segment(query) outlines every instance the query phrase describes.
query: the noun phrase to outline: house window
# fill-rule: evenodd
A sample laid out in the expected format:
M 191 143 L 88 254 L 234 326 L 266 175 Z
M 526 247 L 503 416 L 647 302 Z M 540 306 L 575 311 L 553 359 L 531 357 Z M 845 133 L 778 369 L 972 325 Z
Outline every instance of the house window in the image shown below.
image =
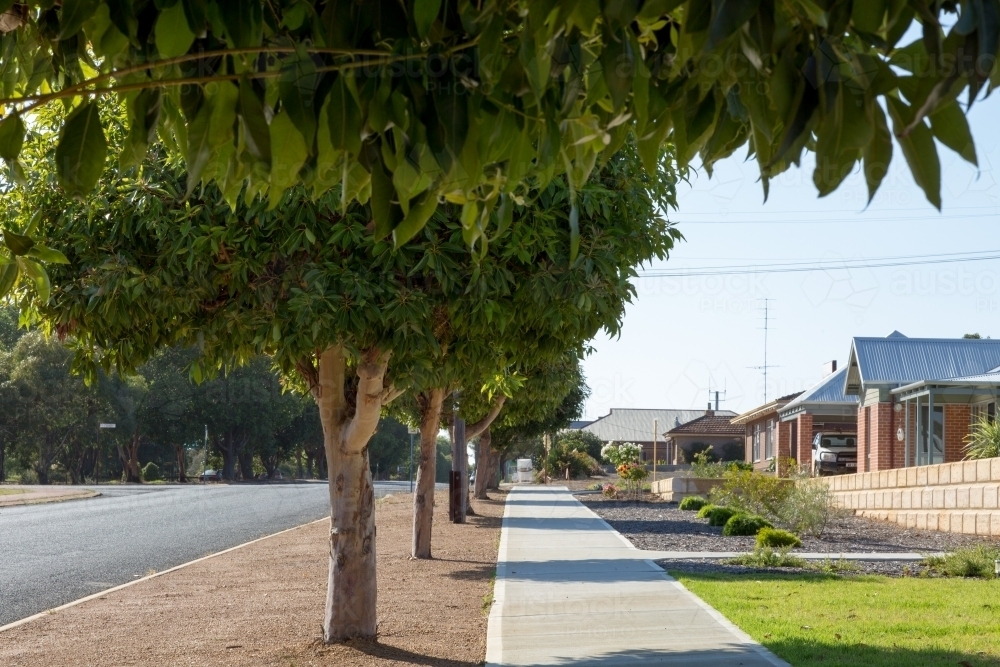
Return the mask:
M 767 421 L 766 425 L 765 440 L 765 459 L 772 459 L 774 456 L 774 419 Z
M 986 419 L 992 422 L 995 418 L 995 402 L 985 402 L 971 406 L 970 413 L 970 425 L 974 425 L 982 419 Z
M 753 461 L 761 461 L 761 424 L 758 423 L 753 426 L 752 446 L 753 454 Z

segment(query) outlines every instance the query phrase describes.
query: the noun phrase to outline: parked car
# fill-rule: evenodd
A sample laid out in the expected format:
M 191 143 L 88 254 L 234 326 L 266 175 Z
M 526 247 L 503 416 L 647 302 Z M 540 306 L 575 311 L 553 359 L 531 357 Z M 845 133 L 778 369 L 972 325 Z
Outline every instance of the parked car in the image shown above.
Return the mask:
M 858 457 L 856 433 L 820 432 L 815 435 L 812 445 L 813 475 L 846 474 L 857 472 L 857 461 Z
M 199 477 L 200 481 L 222 481 L 222 471 L 220 470 L 207 469 Z

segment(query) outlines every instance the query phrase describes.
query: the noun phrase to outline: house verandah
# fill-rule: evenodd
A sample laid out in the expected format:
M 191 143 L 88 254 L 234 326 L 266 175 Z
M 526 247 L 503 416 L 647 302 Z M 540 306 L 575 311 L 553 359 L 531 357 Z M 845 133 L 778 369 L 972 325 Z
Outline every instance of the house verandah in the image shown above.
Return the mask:
M 956 462 L 962 460 L 967 436 L 973 423 L 981 417 L 994 418 L 1000 387 L 1000 341 L 969 339 L 911 339 L 896 333 L 886 338 L 853 338 L 843 393 L 859 397 L 857 416 L 859 472 L 874 472 L 899 468 Z

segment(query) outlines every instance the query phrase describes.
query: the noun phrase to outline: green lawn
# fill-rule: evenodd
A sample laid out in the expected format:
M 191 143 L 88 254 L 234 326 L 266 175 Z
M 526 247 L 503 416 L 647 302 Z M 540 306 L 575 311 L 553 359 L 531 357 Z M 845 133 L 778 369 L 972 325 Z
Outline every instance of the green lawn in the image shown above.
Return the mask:
M 8 495 L 15 494 L 24 493 L 23 489 L 6 488 L 0 487 L 0 495 Z
M 796 667 L 980 667 L 1000 665 L 1000 580 L 863 577 L 838 577 L 827 575 L 747 575 L 670 573 L 759 642 Z

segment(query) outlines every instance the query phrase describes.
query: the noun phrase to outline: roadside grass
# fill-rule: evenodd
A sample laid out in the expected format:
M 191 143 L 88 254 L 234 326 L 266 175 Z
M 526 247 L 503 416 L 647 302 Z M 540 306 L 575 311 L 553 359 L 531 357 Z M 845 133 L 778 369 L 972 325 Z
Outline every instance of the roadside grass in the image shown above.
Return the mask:
M 10 495 L 24 493 L 25 491 L 24 489 L 4 488 L 0 487 L 0 495 Z
M 681 583 L 770 650 L 796 667 L 983 667 L 1000 665 L 1000 580 L 944 578 L 892 578 L 877 576 L 843 577 L 821 574 L 770 574 L 746 575 L 713 573 L 697 574 L 670 572 Z

